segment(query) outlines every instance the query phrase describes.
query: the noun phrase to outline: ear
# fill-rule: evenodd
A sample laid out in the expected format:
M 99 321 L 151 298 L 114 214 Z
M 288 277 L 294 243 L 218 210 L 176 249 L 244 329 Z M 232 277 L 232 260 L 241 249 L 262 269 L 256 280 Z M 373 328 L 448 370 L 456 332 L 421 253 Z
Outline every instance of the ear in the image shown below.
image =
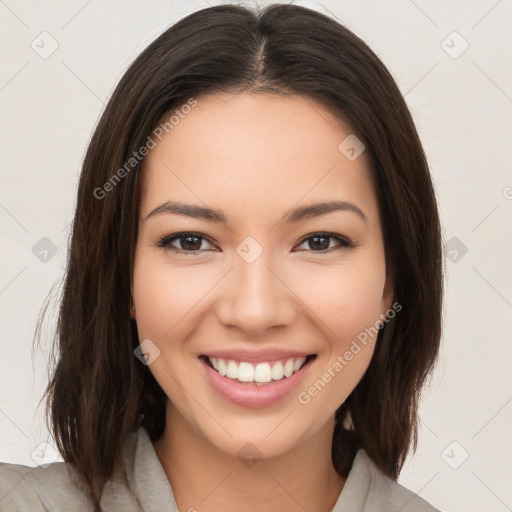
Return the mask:
M 134 320 L 136 316 L 135 311 L 135 306 L 133 296 L 133 284 L 131 284 L 131 289 L 130 308 L 130 317 Z
M 133 297 L 133 292 L 131 293 L 130 304 L 130 317 L 133 319 L 135 319 L 136 316 L 135 311 L 135 307 Z
M 393 303 L 394 295 L 394 274 L 391 270 L 389 266 L 386 266 L 386 278 L 383 290 L 381 305 L 381 312 L 384 316 L 391 308 Z

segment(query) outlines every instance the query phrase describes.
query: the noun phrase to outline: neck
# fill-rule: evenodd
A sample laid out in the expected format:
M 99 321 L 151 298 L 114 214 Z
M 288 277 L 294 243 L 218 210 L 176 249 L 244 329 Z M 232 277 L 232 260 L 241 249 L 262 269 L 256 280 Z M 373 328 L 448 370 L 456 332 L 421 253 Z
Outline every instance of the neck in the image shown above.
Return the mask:
M 153 443 L 157 455 L 168 478 L 180 511 L 222 512 L 257 511 L 280 512 L 286 510 L 330 512 L 336 502 L 346 480 L 335 471 L 331 458 L 331 447 L 334 422 L 330 422 L 306 441 L 288 452 L 276 457 L 242 461 L 239 457 L 221 451 L 194 430 L 169 402 L 167 408 L 166 426 L 163 436 Z

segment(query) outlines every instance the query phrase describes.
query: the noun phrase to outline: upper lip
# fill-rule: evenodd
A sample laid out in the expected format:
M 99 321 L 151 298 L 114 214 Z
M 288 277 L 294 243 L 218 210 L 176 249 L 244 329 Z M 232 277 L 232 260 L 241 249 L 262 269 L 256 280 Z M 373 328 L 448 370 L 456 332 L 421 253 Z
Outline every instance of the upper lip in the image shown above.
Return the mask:
M 302 351 L 296 351 L 280 348 L 266 348 L 262 349 L 227 349 L 210 351 L 200 354 L 212 358 L 219 358 L 227 360 L 242 361 L 256 364 L 262 362 L 270 362 L 280 360 L 294 359 L 302 357 L 306 357 L 315 353 Z

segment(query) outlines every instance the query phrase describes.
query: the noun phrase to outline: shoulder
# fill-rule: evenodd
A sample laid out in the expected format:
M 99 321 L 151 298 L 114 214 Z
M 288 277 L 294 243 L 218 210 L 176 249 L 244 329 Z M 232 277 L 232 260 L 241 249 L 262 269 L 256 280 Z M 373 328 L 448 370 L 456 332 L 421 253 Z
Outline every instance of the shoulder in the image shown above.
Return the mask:
M 370 482 L 368 494 L 364 509 L 365 512 L 379 511 L 379 512 L 400 510 L 402 512 L 441 512 L 418 495 L 387 476 L 376 466 L 364 450 L 359 450 L 356 456 L 359 464 L 365 466 Z
M 80 510 L 84 512 L 88 512 L 93 510 L 91 503 L 75 471 L 67 462 L 56 462 L 35 467 L 0 462 L 0 511 L 5 512 L 41 512 L 51 510 Z

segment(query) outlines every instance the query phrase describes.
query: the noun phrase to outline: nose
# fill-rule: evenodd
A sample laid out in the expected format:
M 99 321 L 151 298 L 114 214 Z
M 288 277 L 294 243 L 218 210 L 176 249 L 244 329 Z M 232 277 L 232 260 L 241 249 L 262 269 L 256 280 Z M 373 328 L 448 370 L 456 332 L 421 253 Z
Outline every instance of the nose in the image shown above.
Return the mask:
M 248 335 L 258 335 L 273 327 L 290 325 L 295 321 L 297 313 L 297 299 L 287 282 L 287 273 L 279 270 L 280 268 L 265 251 L 255 260 L 249 263 L 235 254 L 232 271 L 226 277 L 222 290 L 222 296 L 219 300 L 217 310 L 218 319 L 226 327 L 236 327 Z

